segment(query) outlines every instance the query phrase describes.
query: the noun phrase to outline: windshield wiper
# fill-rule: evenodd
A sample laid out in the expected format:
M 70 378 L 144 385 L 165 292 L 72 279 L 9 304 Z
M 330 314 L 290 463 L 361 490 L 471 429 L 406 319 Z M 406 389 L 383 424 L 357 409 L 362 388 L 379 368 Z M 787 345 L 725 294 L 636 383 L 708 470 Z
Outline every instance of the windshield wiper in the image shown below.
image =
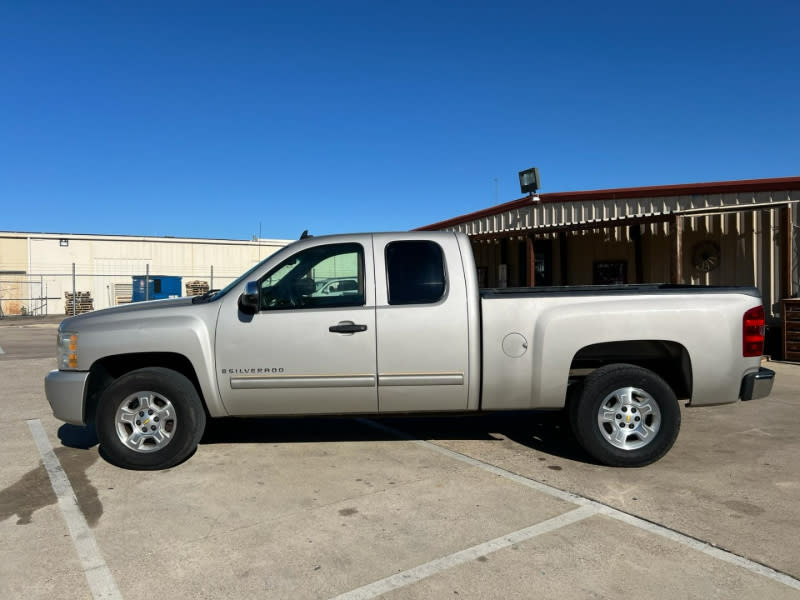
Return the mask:
M 217 289 L 213 289 L 208 291 L 201 295 L 193 297 L 192 302 L 194 304 L 207 302 L 207 301 L 211 300 L 214 295 L 221 290 Z

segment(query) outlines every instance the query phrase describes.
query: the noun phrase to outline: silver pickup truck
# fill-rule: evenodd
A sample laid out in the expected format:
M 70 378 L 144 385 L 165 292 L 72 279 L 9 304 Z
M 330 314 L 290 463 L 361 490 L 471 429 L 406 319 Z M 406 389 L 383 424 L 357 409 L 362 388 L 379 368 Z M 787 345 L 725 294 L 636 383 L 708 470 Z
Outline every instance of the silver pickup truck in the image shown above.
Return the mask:
M 208 417 L 272 415 L 373 414 L 567 409 L 576 439 L 595 460 L 613 466 L 643 466 L 660 458 L 672 447 L 681 425 L 680 397 L 692 406 L 719 404 L 764 397 L 771 392 L 774 373 L 761 367 L 764 337 L 764 311 L 757 289 L 650 285 L 479 290 L 470 241 L 464 234 L 413 232 L 306 237 L 273 254 L 222 290 L 201 296 L 138 303 L 64 319 L 58 330 L 58 369 L 45 377 L 46 394 L 56 417 L 71 424 L 94 423 L 107 457 L 120 466 L 138 469 L 164 469 L 185 460 L 199 444 Z M 314 279 L 352 282 L 321 292 Z

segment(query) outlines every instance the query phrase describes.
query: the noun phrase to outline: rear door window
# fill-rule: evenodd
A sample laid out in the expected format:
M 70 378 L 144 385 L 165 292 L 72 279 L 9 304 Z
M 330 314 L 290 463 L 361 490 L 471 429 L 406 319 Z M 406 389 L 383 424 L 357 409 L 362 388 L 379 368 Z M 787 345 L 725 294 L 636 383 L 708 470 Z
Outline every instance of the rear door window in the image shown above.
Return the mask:
M 385 250 L 388 286 L 389 305 L 427 304 L 435 303 L 443 298 L 446 288 L 446 280 L 442 248 L 432 241 L 418 241 L 398 241 L 389 243 Z

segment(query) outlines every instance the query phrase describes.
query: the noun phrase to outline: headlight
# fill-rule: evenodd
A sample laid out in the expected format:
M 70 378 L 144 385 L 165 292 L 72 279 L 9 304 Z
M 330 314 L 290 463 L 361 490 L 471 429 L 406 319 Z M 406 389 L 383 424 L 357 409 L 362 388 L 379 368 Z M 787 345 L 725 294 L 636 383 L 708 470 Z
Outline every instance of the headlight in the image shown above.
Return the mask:
M 77 369 L 78 365 L 78 333 L 59 332 L 58 337 L 58 353 L 59 369 L 63 370 L 72 369 Z

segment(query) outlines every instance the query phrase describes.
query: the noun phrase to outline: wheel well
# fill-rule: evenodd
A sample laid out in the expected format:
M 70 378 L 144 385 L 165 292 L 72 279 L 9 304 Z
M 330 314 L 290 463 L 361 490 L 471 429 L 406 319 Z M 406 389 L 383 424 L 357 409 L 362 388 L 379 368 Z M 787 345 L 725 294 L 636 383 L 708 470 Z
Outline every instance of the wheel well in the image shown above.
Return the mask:
M 690 398 L 692 390 L 692 378 L 691 361 L 688 353 L 682 345 L 675 342 L 660 340 L 633 340 L 601 343 L 587 346 L 578 351 L 572 361 L 570 369 L 570 377 L 576 379 L 586 375 L 593 370 L 609 364 L 620 363 L 634 364 L 650 370 L 659 375 L 673 390 L 677 398 L 682 399 Z
M 95 362 L 91 367 L 88 383 L 85 417 L 88 422 L 93 421 L 96 413 L 98 403 L 103 391 L 118 378 L 132 371 L 147 367 L 161 367 L 173 370 L 182 374 L 190 380 L 195 388 L 201 400 L 206 411 L 205 402 L 194 367 L 187 357 L 177 353 L 137 353 L 116 355 L 105 357 Z

